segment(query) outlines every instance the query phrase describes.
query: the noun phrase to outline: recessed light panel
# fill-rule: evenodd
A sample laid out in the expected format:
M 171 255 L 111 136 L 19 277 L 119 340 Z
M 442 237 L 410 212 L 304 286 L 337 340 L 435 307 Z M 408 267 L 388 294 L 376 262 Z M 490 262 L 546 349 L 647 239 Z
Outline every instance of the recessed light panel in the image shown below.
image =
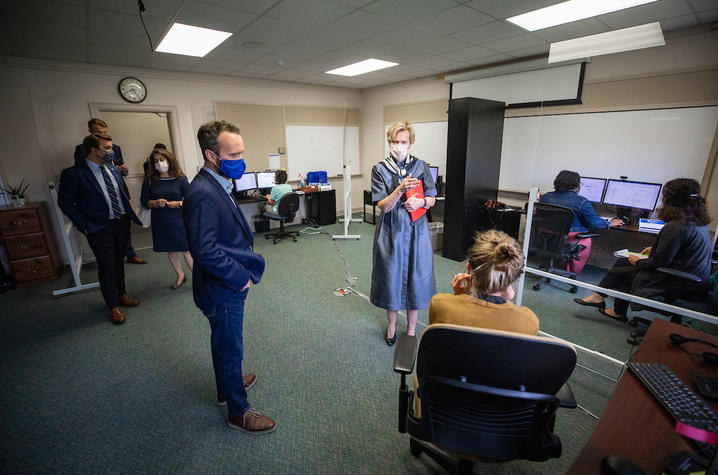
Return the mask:
M 331 74 L 347 76 L 355 76 L 378 70 L 379 70 L 398 65 L 397 63 L 375 59 L 372 58 L 329 71 L 326 71 L 326 74 Z
M 575 59 L 634 50 L 638 49 L 666 45 L 659 22 L 648 24 L 569 40 L 551 44 L 548 62 L 552 63 Z
M 155 50 L 159 52 L 184 55 L 199 57 L 203 57 L 228 38 L 233 33 L 176 23 L 175 22 Z
M 628 8 L 653 2 L 658 0 L 570 0 L 561 3 L 529 12 L 509 18 L 506 20 L 530 31 L 534 31 L 579 20 L 588 18 Z

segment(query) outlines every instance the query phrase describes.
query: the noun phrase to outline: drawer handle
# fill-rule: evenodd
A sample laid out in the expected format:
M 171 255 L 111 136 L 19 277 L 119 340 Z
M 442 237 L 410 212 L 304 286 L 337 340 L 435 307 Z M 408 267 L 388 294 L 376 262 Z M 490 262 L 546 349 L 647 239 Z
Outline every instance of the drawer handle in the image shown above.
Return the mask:
M 44 246 L 39 245 L 29 246 L 24 244 L 20 244 L 22 245 L 19 245 L 19 248 L 23 250 L 29 250 L 38 249 Z
M 16 226 L 21 226 L 27 223 L 27 221 L 13 221 L 11 224 L 11 225 Z
M 28 268 L 28 271 L 34 273 L 40 272 L 41 268 L 42 267 L 38 266 L 33 268 Z

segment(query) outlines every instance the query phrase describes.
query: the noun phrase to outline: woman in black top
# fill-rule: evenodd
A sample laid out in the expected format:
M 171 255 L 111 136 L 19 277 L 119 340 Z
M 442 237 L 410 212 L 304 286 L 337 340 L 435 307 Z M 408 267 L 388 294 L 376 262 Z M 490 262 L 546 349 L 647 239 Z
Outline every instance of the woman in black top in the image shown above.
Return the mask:
M 669 277 L 657 271 L 658 267 L 667 267 L 696 275 L 702 280 L 699 284 L 682 284 L 681 295 L 698 299 L 705 297 L 708 291 L 708 284 L 711 268 L 711 243 L 708 227 L 711 219 L 705 204 L 705 200 L 700 194 L 700 184 L 693 179 L 679 178 L 667 182 L 663 190 L 663 203 L 657 216 L 666 223 L 654 241 L 652 246 L 643 250 L 642 254 L 648 254 L 647 258 L 632 256 L 618 260 L 600 283 L 600 287 L 616 290 L 647 298 L 661 297 L 666 291 L 669 284 Z M 627 321 L 628 301 L 615 297 L 614 309 L 606 309 L 604 299 L 606 294 L 594 293 L 584 299 L 573 299 L 578 304 L 597 307 L 602 314 L 621 321 Z M 640 305 L 633 304 L 634 310 L 640 309 Z

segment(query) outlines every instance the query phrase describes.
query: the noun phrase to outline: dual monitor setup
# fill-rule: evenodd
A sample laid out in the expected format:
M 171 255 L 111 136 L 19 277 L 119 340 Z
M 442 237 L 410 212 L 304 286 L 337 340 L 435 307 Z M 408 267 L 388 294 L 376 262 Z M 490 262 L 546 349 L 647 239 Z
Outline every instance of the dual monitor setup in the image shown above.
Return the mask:
M 275 177 L 275 171 L 266 171 L 264 172 L 245 172 L 240 179 L 234 181 L 236 191 L 245 194 L 250 191 L 255 190 L 259 190 L 260 193 L 264 194 L 268 193 L 274 185 Z
M 654 210 L 661 192 L 662 184 L 633 181 L 618 179 L 611 179 L 587 177 L 581 177 L 581 186 L 579 194 L 594 203 L 630 208 L 635 208 L 650 211 Z

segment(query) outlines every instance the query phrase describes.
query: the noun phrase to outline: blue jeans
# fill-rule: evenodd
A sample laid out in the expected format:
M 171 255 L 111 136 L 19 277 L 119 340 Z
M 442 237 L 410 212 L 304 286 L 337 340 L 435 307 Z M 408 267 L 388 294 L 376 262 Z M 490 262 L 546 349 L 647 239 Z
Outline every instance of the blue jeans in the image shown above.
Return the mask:
M 244 414 L 250 407 L 242 376 L 243 344 L 243 335 L 242 330 L 244 314 L 244 305 L 248 290 L 227 297 L 223 303 L 217 304 L 215 315 L 206 315 L 209 321 L 211 329 L 211 344 L 213 364 L 218 394 L 226 397 L 229 413 L 235 415 Z

